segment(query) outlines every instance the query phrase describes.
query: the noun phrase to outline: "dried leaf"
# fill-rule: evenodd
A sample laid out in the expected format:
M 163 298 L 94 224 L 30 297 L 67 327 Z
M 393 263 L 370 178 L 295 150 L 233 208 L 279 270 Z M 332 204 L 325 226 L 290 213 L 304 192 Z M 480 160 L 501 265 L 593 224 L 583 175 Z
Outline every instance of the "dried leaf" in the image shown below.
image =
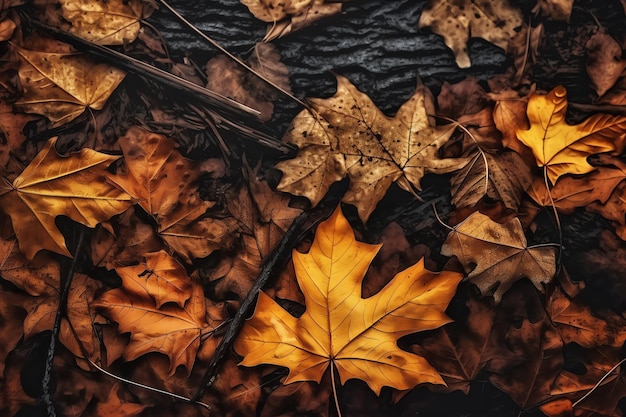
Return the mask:
M 449 234 L 441 249 L 441 254 L 448 256 L 456 256 L 464 267 L 471 282 L 475 283 L 484 295 L 497 286 L 493 294 L 495 302 L 499 303 L 503 294 L 511 287 L 514 282 L 524 277 L 528 278 L 538 290 L 543 291 L 541 283 L 548 283 L 554 276 L 556 268 L 555 258 L 556 248 L 552 247 L 528 247 L 525 235 L 520 222 L 518 218 L 512 219 L 503 224 L 496 223 L 487 216 L 475 211 L 465 220 L 454 228 Z
M 341 201 L 357 206 L 361 220 L 366 221 L 393 182 L 397 181 L 402 188 L 410 192 L 415 188 L 420 190 L 420 182 L 425 173 L 446 173 L 461 168 L 466 161 L 462 159 L 441 159 L 437 157 L 438 148 L 449 139 L 454 130 L 454 126 L 432 127 L 426 110 L 432 105 L 426 87 L 420 86 L 411 98 L 401 106 L 395 117 L 391 118 L 383 114 L 366 95 L 358 91 L 346 78 L 338 76 L 337 92 L 333 97 L 326 99 L 310 99 L 311 110 L 304 110 L 296 116 L 283 140 L 299 147 L 298 155 L 293 159 L 280 162 L 275 166 L 284 173 L 277 190 L 307 197 L 313 205 L 317 204 L 335 181 L 339 181 L 347 175 L 350 179 L 350 186 Z
M 113 92 L 125 77 L 125 72 L 115 67 L 95 61 L 83 54 L 73 53 L 53 53 L 33 51 L 15 47 L 21 59 L 19 75 L 24 91 L 23 97 L 16 102 L 16 106 L 25 112 L 40 114 L 46 117 L 56 126 L 64 124 L 81 115 L 87 108 L 100 111 Z
M 14 21 L 8 18 L 4 18 L 0 23 L 0 41 L 6 41 L 10 39 L 13 35 L 16 25 Z
M 132 402 L 122 401 L 119 395 L 120 384 L 118 383 L 112 387 L 106 400 L 97 403 L 96 408 L 96 415 L 103 417 L 112 416 L 119 417 L 133 417 L 139 415 L 149 405 L 144 405 Z
M 91 42 L 101 45 L 123 45 L 133 42 L 137 37 L 141 28 L 140 21 L 143 17 L 144 3 L 140 0 L 59 0 L 63 17 L 72 24 L 68 27 L 70 32 Z
M 532 12 L 536 14 L 541 14 L 542 16 L 546 16 L 555 21 L 560 21 L 569 22 L 573 7 L 574 0 L 537 0 L 537 3 L 533 9 Z
M 159 309 L 167 302 L 174 302 L 182 308 L 184 308 L 185 302 L 190 298 L 192 289 L 192 283 L 182 265 L 174 258 L 162 250 L 154 253 L 147 253 L 144 255 L 145 261 L 139 265 L 123 267 L 119 267 L 115 269 L 122 279 L 125 290 L 129 293 L 136 293 L 140 295 L 148 294 L 152 298 Z
M 289 367 L 290 372 L 284 383 L 310 380 L 319 382 L 330 365 L 337 368 L 342 383 L 353 378 L 364 380 L 377 395 L 384 386 L 392 386 L 398 389 L 407 389 L 424 382 L 443 383 L 440 375 L 421 357 L 398 348 L 396 339 L 407 334 L 438 327 L 450 321 L 443 311 L 449 302 L 461 277 L 458 273 L 445 271 L 438 274 L 425 270 L 422 261 L 401 272 L 377 294 L 366 299 L 361 298 L 361 285 L 365 272 L 380 246 L 357 242 L 348 222 L 338 208 L 332 217 L 318 226 L 315 239 L 309 252 L 305 254 L 294 251 L 293 258 L 299 285 L 305 295 L 306 311 L 300 318 L 294 318 L 264 293 L 260 292 L 255 314 L 245 324 L 235 344 L 236 351 L 244 357 L 241 365 L 252 366 L 265 363 Z
M 613 87 L 626 68 L 626 59 L 622 59 L 622 48 L 618 42 L 610 35 L 603 31 L 597 31 L 587 42 L 585 46 L 587 55 L 586 69 L 595 90 L 598 96 L 602 96 L 612 87 Z
M 65 240 L 55 223 L 55 217 L 62 215 L 89 227 L 94 227 L 100 222 L 105 221 L 129 208 L 132 204 L 131 197 L 111 183 L 114 176 L 106 171 L 107 166 L 120 157 L 104 154 L 85 148 L 66 157 L 59 156 L 54 149 L 56 138 L 51 138 L 36 157 L 14 181 L 11 186 L 0 187 L 0 205 L 10 217 L 19 242 L 20 249 L 30 261 L 40 249 L 47 249 L 71 257 L 65 245 Z
M 0 239 L 0 272 L 3 279 L 11 282 L 31 296 L 35 297 L 53 293 L 57 290 L 59 277 L 61 273 L 59 264 L 48 254 L 42 252 L 32 261 L 27 260 L 25 256 L 21 253 L 15 240 L 6 241 Z
M 207 322 L 205 300 L 201 286 L 196 283 L 192 283 L 191 295 L 183 309 L 172 303 L 166 303 L 159 309 L 149 294 L 145 291 L 140 297 L 136 291 L 130 294 L 122 289 L 116 289 L 108 291 L 103 294 L 91 304 L 112 320 L 118 323 L 120 332 L 131 332 L 130 341 L 124 353 L 124 359 L 129 361 L 151 352 L 159 352 L 168 356 L 170 361 L 169 371 L 172 376 L 178 366 L 182 365 L 190 372 L 201 343 L 201 336 L 211 331 L 214 326 Z
M 459 207 L 475 206 L 484 196 L 494 201 L 502 201 L 507 208 L 516 212 L 521 201 L 522 195 L 531 182 L 531 175 L 529 167 L 525 165 L 521 157 L 516 152 L 506 152 L 498 154 L 493 154 L 485 152 L 474 152 L 469 163 L 452 176 L 451 184 L 452 203 Z
M 515 35 L 516 31 L 523 23 L 522 13 L 507 0 L 463 0 L 459 1 L 449 0 L 440 1 L 431 0 L 420 16 L 419 23 L 420 28 L 429 27 L 436 33 L 442 36 L 446 45 L 453 51 L 457 65 L 461 68 L 469 68 L 471 64 L 467 51 L 467 44 L 470 37 L 480 37 L 492 43 L 506 51 L 509 40 Z
M 590 172 L 595 168 L 586 161 L 588 156 L 605 152 L 610 152 L 618 154 L 624 149 L 626 138 L 626 116 L 613 116 L 606 114 L 593 115 L 577 125 L 570 125 L 566 123 L 565 118 L 567 107 L 567 93 L 563 86 L 558 86 L 546 95 L 534 94 L 529 98 L 527 112 L 531 125 L 529 130 L 517 129 L 517 135 L 520 141 L 533 150 L 537 165 L 546 169 L 547 175 L 553 185 L 559 177 L 565 174 L 584 174 Z

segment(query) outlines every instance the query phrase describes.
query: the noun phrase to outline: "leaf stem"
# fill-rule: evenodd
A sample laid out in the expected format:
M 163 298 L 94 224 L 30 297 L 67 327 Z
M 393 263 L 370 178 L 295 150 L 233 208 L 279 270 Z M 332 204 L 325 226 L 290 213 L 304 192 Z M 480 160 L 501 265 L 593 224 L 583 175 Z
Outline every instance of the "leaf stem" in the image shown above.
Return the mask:
M 339 404 L 335 379 L 335 367 L 334 362 L 331 358 L 330 363 L 331 383 L 331 387 L 333 394 L 335 404 L 338 416 L 338 417 L 342 417 Z
M 601 385 L 603 381 L 611 375 L 619 366 L 625 362 L 626 362 L 626 358 L 624 358 L 609 370 L 585 395 L 572 404 L 572 408 L 576 407 L 577 405 L 590 395 Z

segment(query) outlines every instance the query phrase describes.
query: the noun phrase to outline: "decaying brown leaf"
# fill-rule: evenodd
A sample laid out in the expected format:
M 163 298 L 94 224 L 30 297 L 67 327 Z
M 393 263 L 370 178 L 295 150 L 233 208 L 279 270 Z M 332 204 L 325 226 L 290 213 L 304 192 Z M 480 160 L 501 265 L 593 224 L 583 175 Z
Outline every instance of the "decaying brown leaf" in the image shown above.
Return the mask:
M 107 398 L 96 405 L 96 412 L 98 416 L 107 417 L 111 417 L 115 416 L 120 417 L 133 417 L 139 415 L 149 405 L 126 401 L 122 401 L 119 395 L 120 384 L 118 383 L 112 387 Z
M 397 338 L 417 331 L 437 328 L 449 321 L 443 311 L 451 298 L 461 277 L 458 273 L 447 271 L 436 273 L 425 270 L 422 261 L 401 272 L 377 294 L 366 299 L 361 298 L 361 287 L 363 276 L 380 246 L 356 242 L 351 227 L 338 208 L 332 217 L 319 225 L 310 251 L 305 254 L 294 251 L 293 258 L 299 285 L 305 295 L 306 311 L 300 318 L 295 318 L 264 293 L 260 293 L 255 312 L 252 318 L 246 322 L 235 344 L 236 351 L 244 356 L 242 366 L 273 364 L 288 367 L 290 371 L 285 383 L 310 380 L 319 382 L 328 368 L 337 368 L 342 383 L 353 378 L 364 380 L 378 395 L 384 385 L 406 390 L 424 382 L 443 384 L 440 374 L 420 356 L 398 349 Z
M 533 13 L 548 17 L 553 20 L 560 21 L 569 22 L 575 0 L 537 0 L 537 3 L 533 9 Z
M 16 103 L 17 107 L 27 113 L 34 113 L 44 115 L 56 126 L 69 122 L 79 116 L 87 109 L 100 110 L 113 92 L 125 77 L 125 72 L 115 67 L 98 62 L 83 54 L 75 53 L 54 53 L 35 51 L 15 47 L 21 59 L 19 75 L 24 91 L 23 97 Z
M 428 27 L 444 38 L 444 42 L 454 53 L 457 65 L 461 68 L 467 68 L 472 65 L 467 51 L 467 43 L 471 37 L 480 37 L 498 46 L 506 51 L 509 40 L 515 35 L 516 31 L 522 24 L 522 13 L 507 0 L 456 0 L 431 0 L 429 4 L 423 11 L 420 17 L 419 24 L 420 28 Z
M 500 302 L 502 296 L 512 285 L 516 281 L 524 277 L 528 278 L 538 290 L 543 291 L 542 284 L 548 283 L 554 276 L 556 269 L 555 256 L 557 248 L 548 246 L 534 247 L 528 247 L 525 235 L 520 222 L 518 218 L 512 219 L 503 224 L 496 223 L 487 216 L 475 211 L 465 220 L 454 228 L 449 234 L 441 249 L 442 254 L 448 256 L 456 256 L 464 267 L 471 282 L 475 283 L 484 295 L 494 289 L 493 297 L 496 303 Z
M 594 34 L 586 43 L 587 60 L 586 65 L 587 72 L 591 80 L 593 86 L 598 96 L 602 96 L 612 87 L 613 87 L 626 68 L 626 59 L 622 58 L 623 54 L 621 45 L 611 35 L 601 30 Z
M 106 171 L 107 166 L 120 157 L 105 154 L 86 148 L 77 153 L 73 153 L 66 157 L 59 156 L 54 147 L 57 138 L 51 138 L 36 157 L 12 183 L 0 187 L 0 203 L 2 208 L 10 217 L 19 242 L 20 249 L 28 259 L 32 259 L 39 250 L 46 249 L 68 256 L 72 256 L 65 245 L 65 239 L 55 224 L 56 217 L 62 215 L 89 227 L 93 227 L 128 209 L 132 204 L 130 195 L 113 185 L 112 181 L 115 176 Z
M 546 95 L 534 94 L 530 97 L 527 108 L 527 114 L 531 124 L 529 129 L 517 129 L 517 136 L 521 142 L 533 150 L 537 165 L 545 168 L 550 183 L 555 184 L 558 178 L 565 174 L 584 174 L 590 172 L 595 168 L 587 162 L 587 156 L 608 152 L 618 154 L 623 150 L 626 143 L 626 116 L 613 116 L 606 114 L 595 114 L 577 125 L 569 125 L 565 120 L 565 115 L 567 108 L 567 93 L 564 87 L 558 86 Z
M 411 98 L 404 103 L 393 118 L 386 116 L 374 104 L 368 96 L 358 91 L 346 78 L 337 76 L 337 93 L 329 99 L 310 99 L 311 110 L 304 110 L 295 117 L 283 140 L 299 147 L 298 155 L 293 159 L 280 162 L 275 166 L 284 173 L 277 189 L 306 197 L 315 205 L 320 201 L 333 183 L 349 176 L 350 185 L 342 201 L 356 206 L 362 220 L 367 220 L 394 181 L 401 187 L 410 192 L 420 188 L 420 182 L 425 173 L 447 173 L 461 168 L 466 161 L 462 159 L 440 159 L 437 155 L 439 147 L 448 140 L 454 130 L 454 125 L 432 126 L 428 116 L 432 103 L 428 91 L 424 86 L 420 86 Z

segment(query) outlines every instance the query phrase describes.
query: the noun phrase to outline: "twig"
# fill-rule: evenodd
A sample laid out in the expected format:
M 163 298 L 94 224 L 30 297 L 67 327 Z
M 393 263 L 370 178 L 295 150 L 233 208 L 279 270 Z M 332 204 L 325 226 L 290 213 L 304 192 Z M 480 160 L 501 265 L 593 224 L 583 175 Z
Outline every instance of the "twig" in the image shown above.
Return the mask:
M 282 265 L 287 258 L 289 253 L 307 228 L 303 227 L 308 223 L 310 228 L 330 215 L 329 209 L 334 209 L 348 187 L 344 187 L 340 192 L 328 192 L 318 206 L 320 210 L 312 211 L 304 211 L 294 220 L 285 234 L 264 264 L 251 289 L 241 303 L 240 308 L 232 319 L 214 353 L 206 369 L 201 385 L 192 400 L 197 401 L 202 397 L 206 389 L 214 383 L 226 354 L 234 342 L 245 319 L 254 305 L 259 292 Z
M 200 30 L 172 7 L 164 0 L 158 0 L 165 7 L 176 17 L 189 28 L 198 35 L 240 66 L 250 72 L 269 85 L 298 104 L 307 109 L 308 105 L 280 86 L 253 69 L 239 58 L 231 53 L 210 37 Z
M 604 375 L 585 395 L 572 404 L 572 408 L 576 407 L 577 405 L 590 395 L 601 385 L 603 381 L 607 378 L 622 364 L 626 361 L 626 357 L 619 362 Z
M 46 406 L 47 412 L 49 417 L 56 417 L 56 411 L 52 399 L 52 394 L 50 391 L 50 383 L 52 376 L 52 370 L 56 347 L 56 342 L 61 324 L 61 320 L 64 315 L 68 296 L 76 267 L 78 257 L 82 248 L 84 240 L 85 230 L 81 227 L 75 252 L 64 285 L 60 294 L 59 305 L 56 312 L 50 343 L 47 354 L 44 370 L 44 375 L 42 381 L 42 400 Z

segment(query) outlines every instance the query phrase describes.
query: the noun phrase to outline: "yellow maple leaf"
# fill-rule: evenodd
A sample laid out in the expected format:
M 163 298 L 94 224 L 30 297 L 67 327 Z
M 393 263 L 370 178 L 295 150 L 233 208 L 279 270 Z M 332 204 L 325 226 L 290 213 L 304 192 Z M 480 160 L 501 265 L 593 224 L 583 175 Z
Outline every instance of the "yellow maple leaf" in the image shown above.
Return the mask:
M 10 216 L 19 244 L 20 249 L 30 261 L 40 249 L 47 249 L 67 256 L 71 256 L 65 244 L 65 240 L 55 223 L 56 216 L 64 215 L 81 224 L 92 227 L 126 210 L 133 204 L 131 196 L 111 183 L 113 175 L 105 170 L 118 156 L 104 154 L 85 148 L 66 157 L 59 156 L 55 149 L 56 138 L 51 138 L 33 160 L 11 184 L 0 184 L 0 209 Z
M 380 292 L 364 300 L 361 295 L 361 285 L 369 265 L 381 246 L 356 241 L 351 227 L 338 208 L 332 217 L 318 226 L 315 239 L 308 253 L 293 252 L 293 260 L 299 285 L 305 297 L 306 311 L 300 318 L 294 317 L 261 291 L 253 317 L 246 322 L 235 344 L 235 351 L 244 356 L 241 365 L 271 364 L 288 367 L 290 371 L 285 383 L 310 380 L 319 382 L 329 366 L 337 369 L 342 383 L 349 379 L 357 378 L 365 381 L 378 395 L 384 385 L 404 390 L 421 383 L 445 384 L 440 375 L 423 357 L 399 349 L 396 339 L 411 333 L 437 328 L 451 321 L 444 312 L 462 277 L 459 273 L 447 271 L 436 273 L 424 269 L 423 260 L 396 275 Z
M 549 179 L 554 185 L 560 176 L 567 174 L 584 174 L 590 172 L 595 168 L 587 162 L 587 157 L 594 154 L 608 152 L 620 154 L 626 144 L 626 116 L 614 116 L 606 114 L 593 115 L 577 125 L 568 125 L 565 119 L 567 108 L 567 92 L 563 86 L 558 86 L 545 95 L 533 94 L 529 99 L 527 113 L 530 123 L 530 129 L 517 129 L 517 138 L 532 150 L 538 166 L 545 167 Z
M 112 66 L 95 61 L 84 54 L 76 53 L 53 53 L 27 50 L 15 47 L 21 59 L 19 75 L 24 92 L 23 97 L 14 104 L 26 113 L 32 113 L 44 115 L 57 127 L 76 118 L 88 108 L 100 110 L 113 92 L 125 77 L 125 72 Z
M 339 181 L 347 175 L 350 179 L 350 185 L 342 201 L 356 206 L 362 220 L 366 221 L 393 182 L 397 181 L 399 186 L 410 192 L 420 188 L 420 182 L 425 173 L 447 173 L 461 168 L 467 161 L 463 159 L 441 159 L 437 157 L 438 148 L 453 134 L 455 125 L 431 126 L 427 109 L 431 107 L 431 98 L 426 88 L 420 85 L 412 97 L 402 105 L 394 117 L 389 117 L 377 108 L 368 96 L 360 92 L 346 78 L 338 76 L 336 95 L 327 99 L 310 99 L 311 110 L 304 110 L 295 117 L 289 131 L 283 139 L 300 147 L 295 159 L 280 162 L 275 166 L 284 173 L 277 188 L 282 191 L 307 197 L 313 205 L 317 204 L 335 181 Z

